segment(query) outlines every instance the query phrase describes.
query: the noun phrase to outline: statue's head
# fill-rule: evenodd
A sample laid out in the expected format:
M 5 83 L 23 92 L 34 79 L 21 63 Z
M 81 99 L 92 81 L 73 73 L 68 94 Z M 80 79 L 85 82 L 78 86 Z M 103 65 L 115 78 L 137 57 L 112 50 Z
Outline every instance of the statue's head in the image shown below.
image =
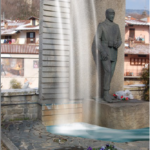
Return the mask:
M 115 11 L 114 10 L 110 8 L 111 9 L 107 9 L 106 12 L 106 17 L 109 21 L 113 22 L 115 15 Z

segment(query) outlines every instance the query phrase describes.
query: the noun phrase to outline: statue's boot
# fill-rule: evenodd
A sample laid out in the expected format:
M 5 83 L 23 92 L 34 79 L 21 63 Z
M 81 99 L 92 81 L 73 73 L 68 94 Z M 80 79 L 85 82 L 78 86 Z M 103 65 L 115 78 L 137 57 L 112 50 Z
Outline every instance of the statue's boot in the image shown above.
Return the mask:
M 104 101 L 112 103 L 110 102 L 113 102 L 109 93 L 109 91 L 104 91 L 104 98 L 103 96 Z
M 109 94 L 112 100 L 116 99 L 113 95 Z

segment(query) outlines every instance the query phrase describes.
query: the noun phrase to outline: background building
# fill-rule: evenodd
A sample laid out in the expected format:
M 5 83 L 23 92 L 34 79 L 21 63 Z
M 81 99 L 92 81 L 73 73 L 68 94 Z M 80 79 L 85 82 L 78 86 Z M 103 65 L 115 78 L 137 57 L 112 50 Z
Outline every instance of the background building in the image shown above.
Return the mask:
M 18 81 L 22 83 L 22 89 L 24 85 L 27 80 L 30 84 L 29 87 L 33 88 L 38 87 L 38 77 L 39 71 L 38 73 L 39 65 L 39 60 L 38 62 L 39 54 L 39 26 L 39 22 L 38 18 L 32 17 L 30 17 L 29 20 L 6 20 L 1 23 L 1 77 L 2 89 L 9 89 L 10 87 L 10 82 L 12 79 L 16 79 Z
M 142 42 L 146 44 L 149 44 L 150 42 L 149 28 L 150 24 L 150 17 L 144 18 L 140 20 L 134 20 L 136 19 L 132 17 L 128 17 L 127 19 L 126 17 L 125 24 L 126 22 L 125 27 L 125 41 L 126 41 L 130 40 L 128 39 L 131 38 L 136 42 Z
M 143 18 L 139 20 L 136 19 L 130 16 L 125 18 L 125 48 L 124 71 L 124 84 L 132 84 L 141 83 L 140 77 L 143 70 L 149 67 L 149 48 L 150 38 L 149 31 L 150 21 L 150 17 Z

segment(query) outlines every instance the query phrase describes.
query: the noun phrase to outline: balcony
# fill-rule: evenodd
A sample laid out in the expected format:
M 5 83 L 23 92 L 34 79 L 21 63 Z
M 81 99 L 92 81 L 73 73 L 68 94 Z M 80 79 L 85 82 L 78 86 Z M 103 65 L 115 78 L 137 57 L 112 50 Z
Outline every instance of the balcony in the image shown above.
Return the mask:
M 138 69 L 126 69 L 124 72 L 124 77 L 127 78 L 140 78 L 141 76 L 141 72 L 142 74 L 143 69 L 147 69 L 148 67 L 148 65 L 145 66 L 145 67 Z
M 24 44 L 35 45 L 39 45 L 39 38 L 31 38 L 33 39 L 27 38 L 22 38 L 18 39 L 20 38 L 15 39 L 11 39 L 11 37 L 8 39 L 4 39 L 4 37 L 1 37 L 1 44 Z

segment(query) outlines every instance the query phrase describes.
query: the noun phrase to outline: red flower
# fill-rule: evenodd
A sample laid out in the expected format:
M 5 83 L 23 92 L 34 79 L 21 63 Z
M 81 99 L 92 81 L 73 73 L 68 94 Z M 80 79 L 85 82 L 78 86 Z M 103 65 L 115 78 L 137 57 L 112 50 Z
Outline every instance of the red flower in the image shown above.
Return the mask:
M 126 100 L 129 100 L 128 96 L 127 98 L 126 96 Z
M 124 96 L 121 96 L 121 100 L 123 97 Z
M 114 97 L 116 97 L 116 94 L 113 94 Z

